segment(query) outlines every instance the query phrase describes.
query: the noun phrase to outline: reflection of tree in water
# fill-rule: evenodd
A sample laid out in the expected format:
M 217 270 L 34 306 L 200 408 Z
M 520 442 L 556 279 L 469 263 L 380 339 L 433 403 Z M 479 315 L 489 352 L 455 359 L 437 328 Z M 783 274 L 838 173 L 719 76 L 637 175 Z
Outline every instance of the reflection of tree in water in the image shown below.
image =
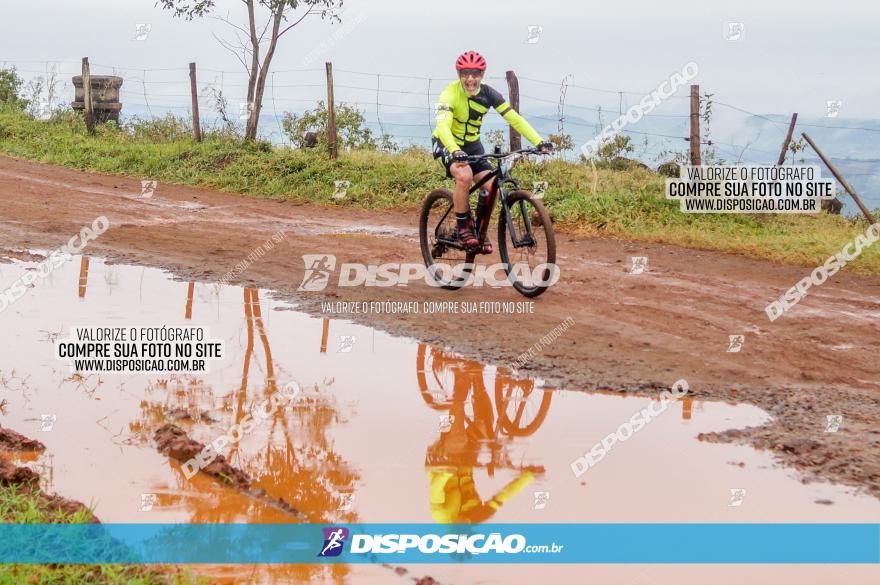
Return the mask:
M 244 442 L 250 445 L 263 439 L 265 447 L 249 452 L 235 446 L 226 457 L 252 477 L 254 486 L 264 488 L 272 498 L 283 498 L 307 514 L 310 522 L 357 522 L 356 513 L 337 511 L 343 500 L 341 493 L 351 492 L 359 476 L 334 450 L 332 442 L 327 436 L 327 427 L 339 419 L 334 403 L 316 387 L 301 403 L 275 413 L 270 420 L 262 422 Z M 171 418 L 197 440 L 207 443 L 224 433 L 236 422 L 240 422 L 248 411 L 277 391 L 275 367 L 262 318 L 257 289 L 245 289 L 243 293 L 247 341 L 241 381 L 238 389 L 228 394 L 216 395 L 214 389 L 201 378 L 185 374 L 169 374 L 148 382 L 138 415 L 128 426 L 136 441 L 146 445 L 155 430 Z M 294 517 L 266 505 L 258 499 L 231 490 L 215 479 L 201 474 L 187 480 L 176 463 L 169 463 L 176 479 L 167 491 L 158 495 L 160 508 L 188 510 L 190 523 L 279 523 L 293 521 Z M 248 582 L 286 583 L 303 581 L 345 583 L 350 572 L 348 564 L 332 565 L 268 565 L 213 567 L 212 574 Z M 248 390 L 248 377 L 252 360 L 259 361 L 254 354 L 255 326 L 265 355 L 265 378 L 259 391 Z M 78 297 L 85 299 L 88 280 L 89 258 L 82 256 L 77 291 Z M 192 319 L 195 283 L 188 283 L 184 317 Z M 219 421 L 204 420 L 201 415 L 206 412 Z M 179 546 L 198 547 L 199 543 L 188 541 Z M 65 381 L 82 382 L 82 376 Z
M 269 423 L 270 427 L 265 449 L 256 451 L 252 457 L 244 463 L 244 469 L 254 480 L 254 484 L 276 497 L 282 497 L 306 514 L 309 522 L 356 522 L 356 515 L 351 511 L 339 511 L 344 501 L 343 493 L 350 493 L 359 476 L 335 450 L 333 443 L 326 433 L 329 426 L 339 419 L 331 402 L 319 393 L 316 388 L 288 410 L 276 412 Z
M 252 486 L 266 491 L 270 498 L 283 499 L 305 514 L 309 522 L 357 522 L 355 512 L 338 510 L 345 500 L 343 495 L 352 491 L 359 476 L 337 452 L 327 430 L 340 418 L 326 385 L 305 389 L 294 403 L 275 411 L 268 419 L 258 423 L 252 432 L 241 441 L 226 448 L 226 460 L 252 477 Z M 258 291 L 244 288 L 245 346 L 241 377 L 237 389 L 218 398 L 210 384 L 191 376 L 170 375 L 165 379 L 152 381 L 147 388 L 147 397 L 141 404 L 139 418 L 129 424 L 131 431 L 146 440 L 157 427 L 164 423 L 169 412 L 183 409 L 195 420 L 205 410 L 220 420 L 207 426 L 205 421 L 181 419 L 175 422 L 204 444 L 225 433 L 232 425 L 241 423 L 247 414 L 279 390 L 269 339 L 262 316 Z M 282 522 L 293 518 L 261 504 L 259 500 L 246 497 L 233 497 L 214 480 L 199 474 L 190 482 L 177 470 L 177 490 L 181 496 L 162 496 L 163 503 L 185 506 L 192 515 L 190 521 L 199 523 L 252 522 Z M 261 348 L 265 358 L 265 375 L 256 389 L 250 379 L 252 366 L 260 367 L 256 348 Z M 234 505 L 225 505 L 225 500 L 234 500 Z
M 359 478 L 355 471 L 334 451 L 333 444 L 327 435 L 328 426 L 338 421 L 338 414 L 331 399 L 316 385 L 313 389 L 304 391 L 295 403 L 275 411 L 270 418 L 254 431 L 254 435 L 265 436 L 264 447 L 246 455 L 242 451 L 242 442 L 233 446 L 228 457 L 231 463 L 251 476 L 255 486 L 264 489 L 273 497 L 285 499 L 306 514 L 309 522 L 356 521 L 356 516 L 351 512 L 339 512 L 343 500 L 342 493 L 350 492 Z M 234 398 L 234 424 L 239 423 L 252 408 L 278 391 L 269 341 L 262 317 L 258 291 L 254 289 L 245 289 L 245 313 L 247 329 L 247 344 L 240 388 Z M 254 331 L 255 327 L 266 356 L 266 379 L 259 397 L 248 402 L 248 372 L 254 352 Z
M 213 388 L 202 379 L 188 374 L 168 374 L 167 377 L 149 381 L 145 389 L 146 398 L 140 402 L 141 415 L 129 424 L 130 431 L 143 442 L 148 441 L 156 428 L 168 421 L 185 427 L 188 422 L 197 421 L 206 413 L 211 413 L 215 407 Z M 174 420 L 169 417 L 175 413 Z

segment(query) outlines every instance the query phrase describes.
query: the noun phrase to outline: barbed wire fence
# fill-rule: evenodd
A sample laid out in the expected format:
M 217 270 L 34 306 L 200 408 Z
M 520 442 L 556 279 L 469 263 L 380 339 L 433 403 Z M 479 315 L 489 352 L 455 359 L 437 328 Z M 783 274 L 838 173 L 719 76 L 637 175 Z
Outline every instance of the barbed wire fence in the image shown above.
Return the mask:
M 434 123 L 434 104 L 452 77 L 433 77 L 352 70 L 333 67 L 335 103 L 356 107 L 365 118 L 366 125 L 380 136 L 387 135 L 401 146 L 429 146 Z M 519 109 L 544 135 L 555 132 L 571 134 L 574 147 L 567 156 L 578 157 L 580 145 L 597 135 L 614 114 L 620 115 L 651 93 L 573 84 L 569 75 L 560 80 L 547 80 L 518 75 Z M 752 131 L 752 136 L 739 142 L 705 135 L 700 139 L 712 154 L 708 161 L 741 164 L 773 164 L 781 151 L 767 148 L 772 140 L 762 134 L 769 128 L 774 135 L 772 141 L 781 146 L 789 123 L 783 116 L 770 117 L 715 98 L 715 94 L 701 94 L 701 103 L 713 106 L 711 132 L 718 136 L 745 135 Z M 192 116 L 189 67 L 147 68 L 91 63 L 92 75 L 114 75 L 123 79 L 120 95 L 123 117 L 156 118 L 171 114 L 183 117 Z M 328 99 L 325 69 L 306 62 L 293 70 L 280 67 L 269 74 L 260 126 L 261 136 L 277 144 L 291 144 L 281 124 L 284 113 L 301 113 Z M 689 96 L 682 91 L 670 97 L 636 123 L 620 129 L 620 133 L 630 137 L 633 157 L 654 165 L 677 154 L 683 157 L 689 145 Z M 198 67 L 198 91 L 200 118 L 214 124 L 226 113 L 217 111 L 217 99 L 223 97 L 240 113 L 239 122 L 243 125 L 246 114 L 247 73 L 242 70 L 222 70 Z M 58 83 L 57 105 L 69 105 L 73 95 L 72 77 L 81 74 L 78 61 L 0 60 L 0 69 L 13 68 L 26 81 L 53 76 Z M 798 128 L 815 128 L 873 136 L 880 132 L 880 128 L 827 123 L 817 124 L 798 122 Z M 488 132 L 508 129 L 505 121 L 498 116 L 487 119 L 482 128 Z M 507 77 L 489 75 L 484 81 L 507 95 Z M 880 180 L 880 170 L 865 168 L 847 175 Z

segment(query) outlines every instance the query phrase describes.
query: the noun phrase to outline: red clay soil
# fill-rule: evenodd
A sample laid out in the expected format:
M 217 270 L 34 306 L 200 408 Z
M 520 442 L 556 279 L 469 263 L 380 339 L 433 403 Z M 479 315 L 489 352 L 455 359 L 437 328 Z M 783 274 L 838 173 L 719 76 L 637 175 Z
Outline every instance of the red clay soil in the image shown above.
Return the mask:
M 820 477 L 864 488 L 880 498 L 880 377 L 876 366 L 880 343 L 880 278 L 839 274 L 811 292 L 794 310 L 771 324 L 763 308 L 814 268 L 784 265 L 711 251 L 557 233 L 561 282 L 535 301 L 533 314 L 344 314 L 339 317 L 425 341 L 449 346 L 466 356 L 502 364 L 511 362 L 569 317 L 574 325 L 520 369 L 572 390 L 608 389 L 651 394 L 684 377 L 694 397 L 756 404 L 774 417 L 768 426 L 704 437 L 710 440 L 741 442 L 772 450 L 781 460 L 804 471 L 807 478 Z M 0 157 L 0 250 L 53 249 L 103 214 L 110 219 L 111 229 L 89 244 L 88 253 L 116 262 L 160 267 L 186 280 L 218 281 L 275 233 L 284 229 L 285 238 L 228 282 L 274 290 L 306 312 L 322 314 L 321 301 L 525 301 L 511 288 L 470 288 L 452 293 L 419 283 L 390 288 L 337 288 L 334 281 L 321 292 L 297 292 L 304 273 L 302 254 L 335 254 L 338 266 L 345 262 L 421 262 L 417 234 L 417 210 L 369 211 L 346 206 L 323 207 L 161 184 L 151 199 L 140 199 L 140 180 L 91 173 Z M 648 269 L 642 274 L 628 274 L 631 256 L 648 256 Z M 837 433 L 824 433 L 826 416 L 841 414 L 845 419 Z M 745 334 L 745 344 L 740 352 L 728 352 L 728 335 Z M 498 262 L 497 253 L 483 261 Z
M 173 424 L 168 423 L 156 430 L 153 436 L 158 451 L 163 454 L 182 463 L 194 458 L 205 449 L 205 445 L 188 437 L 185 431 Z M 200 472 L 213 476 L 234 487 L 248 488 L 251 481 L 247 474 L 230 465 L 222 454 L 217 454 L 216 458 Z
M 45 451 L 45 446 L 39 441 L 31 439 L 10 429 L 0 427 L 0 450 L 11 451 Z
M 226 484 L 240 492 L 251 497 L 259 499 L 277 509 L 296 516 L 300 516 L 299 512 L 289 503 L 282 498 L 271 498 L 263 489 L 251 487 L 251 478 L 244 472 L 229 464 L 224 455 L 218 454 L 214 460 L 199 471 Z M 154 432 L 153 439 L 159 452 L 179 462 L 184 463 L 194 458 L 205 449 L 205 445 L 190 438 L 184 430 L 171 423 L 167 423 Z
M 81 503 L 55 495 L 49 495 L 42 491 L 39 486 L 40 476 L 34 471 L 26 467 L 17 466 L 4 455 L 0 453 L 0 486 L 18 486 L 32 491 L 35 495 L 47 509 L 54 512 L 58 511 L 71 515 L 88 509 Z M 11 442 L 0 442 L 3 449 L 9 451 L 19 451 L 44 450 L 44 446 L 38 441 L 32 440 L 8 429 L 0 429 L 0 439 L 12 438 Z M 92 523 L 101 523 L 96 517 L 92 516 Z

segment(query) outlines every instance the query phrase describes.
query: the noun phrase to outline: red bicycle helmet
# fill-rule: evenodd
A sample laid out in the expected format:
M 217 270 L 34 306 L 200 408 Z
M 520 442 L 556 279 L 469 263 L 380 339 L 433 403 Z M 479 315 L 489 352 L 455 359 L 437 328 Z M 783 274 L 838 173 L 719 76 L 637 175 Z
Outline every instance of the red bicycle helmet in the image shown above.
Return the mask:
M 486 71 L 486 60 L 481 54 L 475 51 L 467 51 L 458 57 L 456 64 L 456 70 L 459 71 L 466 69 L 476 69 L 482 71 Z

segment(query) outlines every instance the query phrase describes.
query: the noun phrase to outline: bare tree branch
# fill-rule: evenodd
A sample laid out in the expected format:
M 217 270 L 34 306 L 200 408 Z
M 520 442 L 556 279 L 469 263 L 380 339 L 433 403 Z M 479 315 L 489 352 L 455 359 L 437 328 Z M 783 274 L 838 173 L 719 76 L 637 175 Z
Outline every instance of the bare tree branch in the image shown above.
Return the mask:
M 248 66 L 243 57 L 243 56 L 238 53 L 233 45 L 227 41 L 218 36 L 217 34 L 212 32 L 211 34 L 220 45 L 227 50 L 232 53 L 235 57 L 242 65 L 245 71 L 248 72 Z M 239 47 L 239 50 L 243 49 L 243 47 Z
M 278 36 L 280 37 L 298 24 L 307 16 L 310 14 L 310 10 L 307 10 L 301 17 L 291 24 L 279 32 Z
M 247 30 L 240 26 L 234 23 L 227 17 L 217 15 L 213 15 L 211 18 L 219 21 L 247 35 L 249 34 Z
M 262 31 L 259 37 L 260 42 L 262 43 L 266 32 L 272 22 L 272 18 L 268 18 L 270 19 L 267 19 Z
M 343 6 L 344 0 L 239 0 L 247 9 L 247 25 L 235 24 L 229 16 L 212 16 L 217 20 L 231 27 L 235 38 L 235 42 L 212 32 L 213 36 L 224 49 L 231 52 L 248 73 L 247 101 L 252 105 L 245 132 L 245 139 L 255 140 L 263 97 L 270 68 L 280 37 L 299 24 L 309 15 L 320 15 L 322 19 L 329 15 L 331 20 L 343 21 L 333 9 Z M 190 20 L 211 14 L 216 9 L 216 0 L 156 0 L 156 5 L 172 12 L 174 16 Z M 269 16 L 258 33 L 256 4 L 269 11 Z M 306 11 L 288 24 L 288 14 L 296 11 L 301 5 L 305 5 Z M 269 43 L 265 48 L 265 55 L 260 55 L 264 43 Z

